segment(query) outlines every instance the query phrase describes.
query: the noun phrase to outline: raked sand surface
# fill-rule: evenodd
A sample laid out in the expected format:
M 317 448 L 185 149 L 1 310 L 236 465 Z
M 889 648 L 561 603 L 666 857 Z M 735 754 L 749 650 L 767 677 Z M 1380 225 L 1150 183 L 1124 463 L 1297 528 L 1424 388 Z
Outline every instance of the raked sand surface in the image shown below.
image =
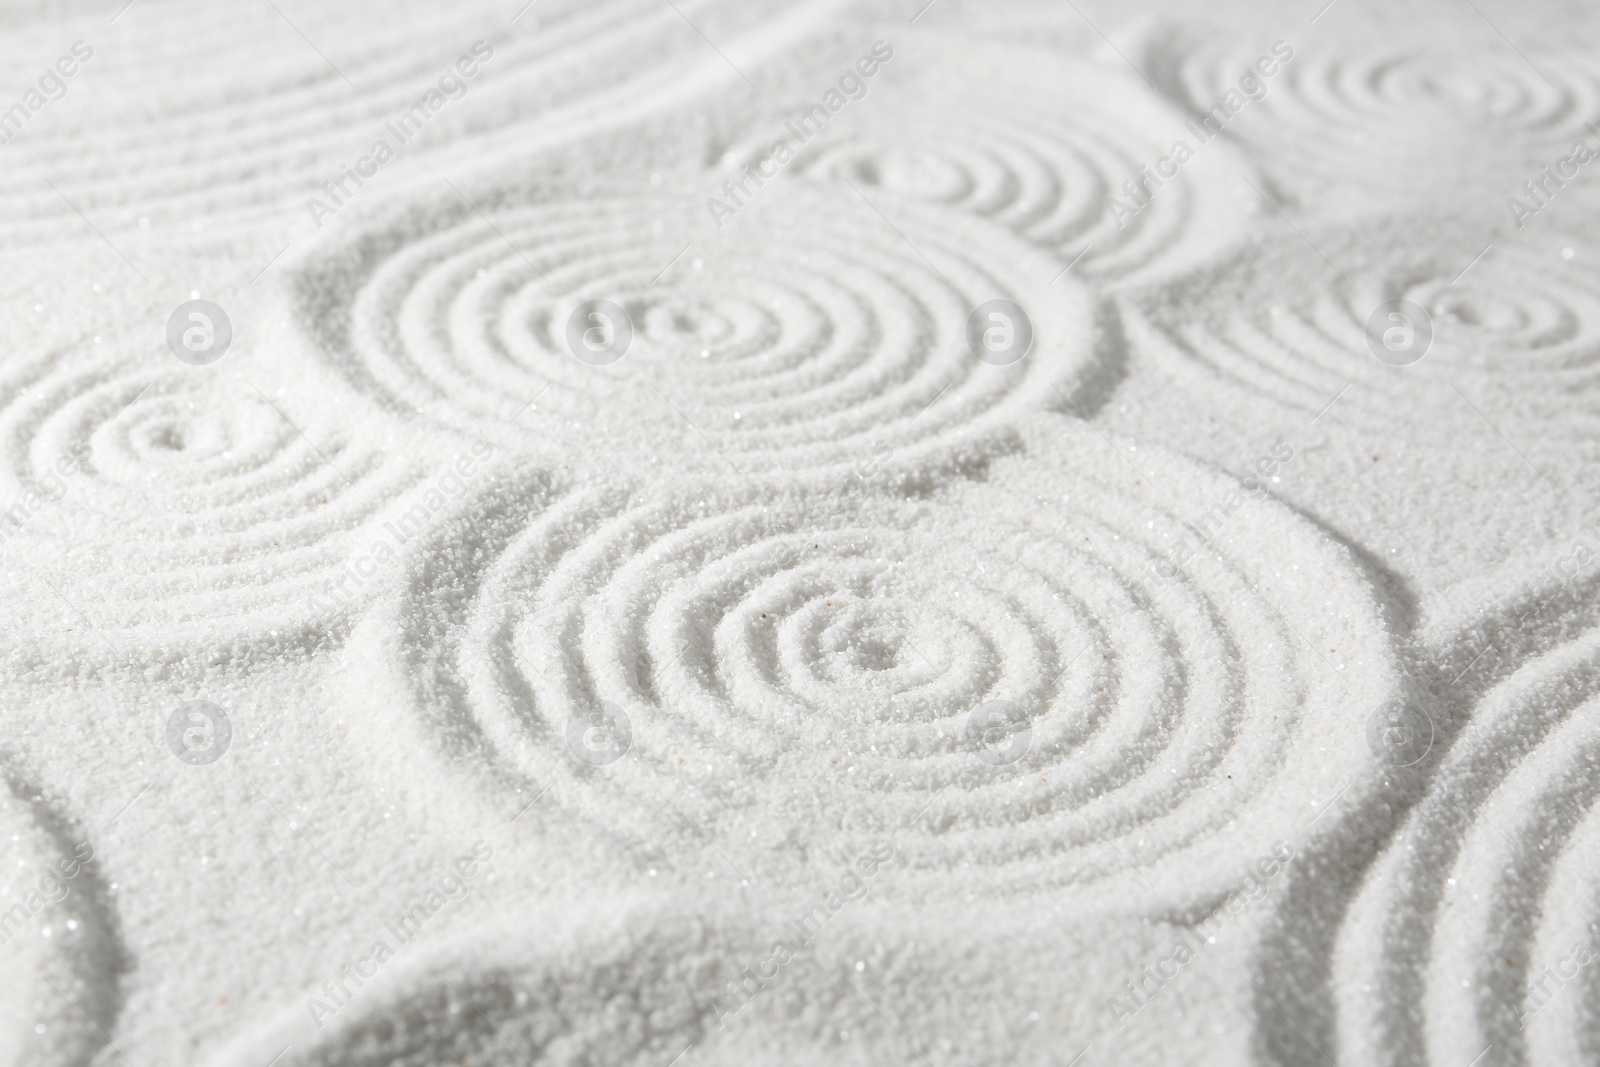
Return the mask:
M 10 3 L 0 29 L 0 1067 L 898 1064 L 1582 1065 L 1600 1061 L 1600 13 L 1579 3 L 1072 3 L 959 0 L 468 0 L 458 3 Z

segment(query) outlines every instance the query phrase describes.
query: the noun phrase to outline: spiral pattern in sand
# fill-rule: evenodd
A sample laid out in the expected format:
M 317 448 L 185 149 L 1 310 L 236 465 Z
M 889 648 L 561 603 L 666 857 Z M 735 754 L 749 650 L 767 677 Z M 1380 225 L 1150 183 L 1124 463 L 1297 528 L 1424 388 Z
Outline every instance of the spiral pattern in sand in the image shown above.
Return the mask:
M 921 891 L 1027 890 L 1112 882 L 1119 902 L 1160 891 L 1182 901 L 1231 886 L 1235 863 L 1265 850 L 1332 789 L 1333 751 L 1365 746 L 1362 736 L 1333 723 L 1347 689 L 1379 702 L 1393 682 L 1385 639 L 1348 560 L 1288 512 L 1178 458 L 1137 450 L 1137 462 L 1160 471 L 1158 491 L 1078 421 L 1046 416 L 1025 426 L 1029 452 L 1003 471 L 1009 488 L 963 483 L 924 501 L 797 495 L 749 499 L 561 496 L 501 548 L 479 578 L 442 566 L 455 592 L 445 597 L 433 577 L 417 583 L 393 624 L 412 676 L 435 680 L 409 697 L 423 715 L 449 701 L 499 766 L 560 798 L 601 833 L 674 857 L 710 838 L 739 871 L 784 872 L 796 863 L 843 860 L 872 840 L 894 840 Z M 589 765 L 568 730 L 608 706 L 627 716 L 610 758 Z M 1282 533 L 1272 559 L 1235 551 L 1225 519 L 1242 508 Z
M 381 452 L 314 427 L 316 445 L 274 403 L 247 383 L 188 368 L 161 369 L 146 358 L 114 362 L 73 347 L 0 376 L 0 436 L 6 460 L 0 475 L 10 509 L 0 514 L 0 551 L 41 587 L 41 635 L 60 631 L 64 615 L 78 647 L 101 659 L 108 646 L 120 658 L 157 649 L 201 645 L 259 655 L 298 655 L 321 643 L 354 600 L 326 596 L 343 571 L 352 534 L 415 481 L 411 463 L 386 461 Z
M 1224 270 L 1130 304 L 1126 320 L 1130 342 L 1187 379 L 1219 379 L 1315 417 L 1338 397 L 1329 417 L 1388 432 L 1437 437 L 1453 435 L 1461 423 L 1482 420 L 1472 404 L 1561 432 L 1593 424 L 1600 372 L 1600 251 L 1571 239 L 1498 242 L 1474 263 L 1475 250 L 1464 246 L 1422 253 L 1396 245 L 1415 224 L 1369 220 L 1340 229 L 1310 230 L 1309 239 L 1351 280 L 1348 285 L 1321 255 L 1301 242 L 1278 251 L 1258 250 Z M 1369 341 L 1369 328 L 1381 339 L 1390 321 L 1374 314 L 1387 302 L 1404 300 L 1423 309 L 1432 340 L 1416 362 L 1393 366 L 1377 358 Z M 1223 299 L 1224 292 L 1249 294 L 1241 300 Z M 1419 408 L 1429 412 L 1426 422 L 1414 417 Z M 1412 322 L 1414 340 L 1424 327 Z
M 186 4 L 151 8 L 118 23 L 115 43 L 91 32 L 79 73 L 66 81 L 65 97 L 26 122 L 6 150 L 13 163 L 0 180 L 0 191 L 19 209 L 0 226 L 10 242 L 59 238 L 65 228 L 87 242 L 97 240 L 73 211 L 81 210 L 103 230 L 130 236 L 130 256 L 143 264 L 135 235 L 184 233 L 217 236 L 270 227 L 262 264 L 297 230 L 300 239 L 320 226 L 308 199 L 339 208 L 344 196 L 329 195 L 322 183 L 344 181 L 344 192 L 364 201 L 378 195 L 344 177 L 379 139 L 412 165 L 480 152 L 493 157 L 512 131 L 557 119 L 590 126 L 611 119 L 623 103 L 648 101 L 647 84 L 690 59 L 702 61 L 703 39 L 670 8 L 641 0 L 547 0 L 510 23 L 507 13 L 403 3 L 380 14 L 336 6 L 290 19 L 269 4 L 239 13 Z M 28 71 L 68 50 L 73 36 L 54 26 L 28 33 L 4 59 Z M 191 83 L 182 108 L 152 108 L 144 89 L 176 66 L 188 71 Z M 720 0 L 683 0 L 682 9 L 698 20 L 739 11 Z M 615 63 L 625 63 L 641 83 L 631 94 L 606 84 Z M 432 92 L 435 102 L 395 133 L 389 127 Z M 438 84 L 460 57 L 467 57 L 474 76 Z M 99 145 L 104 154 L 83 152 L 86 141 Z M 320 56 L 299 34 L 322 43 Z
M 1599 981 L 1591 965 L 1600 955 L 1600 900 L 1595 893 L 1600 789 L 1600 632 L 1591 631 L 1533 662 L 1489 693 L 1433 775 L 1433 782 L 1355 898 L 1339 938 L 1332 986 L 1338 999 L 1341 1060 L 1377 1064 L 1447 1064 L 1479 1055 L 1488 1064 L 1586 1062 L 1600 1051 Z
M 363 386 L 394 404 L 521 447 L 559 436 L 584 441 L 577 454 L 594 464 L 663 464 L 728 472 L 841 466 L 871 455 L 879 444 L 907 453 L 999 433 L 1016 410 L 1086 401 L 1104 372 L 1094 356 L 1091 301 L 1068 280 L 1049 285 L 1058 270 L 1046 256 L 982 227 L 958 227 L 897 213 L 898 228 L 846 189 L 768 200 L 720 237 L 704 223 L 704 204 L 679 200 L 583 200 L 465 212 L 441 227 L 410 235 L 398 221 L 303 267 L 296 286 L 317 337 Z M 968 318 L 980 304 L 1001 297 L 1014 300 L 1032 320 L 1032 348 L 1009 366 L 984 362 L 967 345 Z M 568 334 L 582 304 L 608 300 L 625 310 L 632 337 L 615 361 L 601 366 L 579 356 Z M 369 264 L 350 278 L 351 252 Z
M 1423 202 L 1457 179 L 1463 166 L 1496 168 L 1495 174 L 1513 188 L 1579 139 L 1593 141 L 1586 126 L 1600 118 L 1600 67 L 1577 53 L 1487 54 L 1392 48 L 1355 54 L 1281 42 L 1276 57 L 1265 42 L 1251 51 L 1209 42 L 1189 44 L 1162 42 L 1152 48 L 1151 66 L 1187 115 L 1199 119 L 1213 113 L 1265 168 L 1310 202 L 1349 196 L 1352 186 L 1367 190 L 1350 202 L 1369 201 L 1372 188 L 1412 202 Z M 1274 75 L 1263 78 L 1254 64 L 1265 55 Z M 1294 52 L 1291 60 L 1278 64 L 1284 43 Z
M 91 1026 L 110 1031 L 121 1002 L 116 983 L 124 962 L 93 866 L 94 850 L 27 787 L 8 777 L 0 780 L 0 966 L 6 977 L 0 984 L 0 1064 L 10 1067 L 73 1067 L 87 1062 L 104 1045 Z
M 830 137 L 799 165 L 810 178 L 849 181 L 863 188 L 909 199 L 927 201 L 985 218 L 1006 227 L 1070 260 L 1085 252 L 1078 269 L 1087 277 L 1114 277 L 1173 250 L 1193 217 L 1200 193 L 1185 183 L 1175 183 L 1121 229 L 1106 214 L 1108 199 L 1125 195 L 1116 183 L 1136 175 L 1144 163 L 1127 147 L 1070 123 L 1013 109 L 1000 131 L 974 124 L 967 141 L 951 139 L 951 128 L 943 123 L 925 128 L 897 121 L 891 129 L 862 131 L 854 137 Z
M 1170 272 L 1221 253 L 1257 209 L 1247 184 L 1248 169 L 1222 143 L 1205 148 L 1206 155 L 1151 181 L 1140 173 L 1171 152 L 1183 121 L 1161 99 L 1099 65 L 1047 53 L 1004 49 L 930 33 L 902 47 L 881 76 L 889 86 L 874 92 L 915 95 L 919 105 L 909 115 L 869 96 L 806 141 L 799 140 L 818 120 L 801 112 L 766 115 L 751 125 L 726 152 L 726 158 L 750 164 L 767 156 L 778 138 L 798 152 L 790 169 L 811 180 L 849 183 L 871 194 L 931 204 L 1000 225 L 1053 252 L 1074 275 L 1109 282 Z M 952 67 L 984 61 L 994 59 L 980 91 L 947 77 Z M 1126 186 L 1143 183 L 1145 191 L 1136 198 Z M 1130 209 L 1119 217 L 1114 200 Z

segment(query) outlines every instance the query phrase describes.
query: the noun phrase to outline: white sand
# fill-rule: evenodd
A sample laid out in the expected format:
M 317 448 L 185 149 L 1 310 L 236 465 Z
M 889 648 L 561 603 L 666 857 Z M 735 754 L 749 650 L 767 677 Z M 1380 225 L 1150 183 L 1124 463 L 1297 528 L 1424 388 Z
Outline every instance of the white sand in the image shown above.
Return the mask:
M 1600 20 L 1568 5 L 1171 4 L 637 0 L 232 6 L 138 0 L 129 7 L 19 4 L 2 13 L 0 337 L 0 1065 L 1001 1064 L 1584 1064 L 1600 1060 L 1600 525 L 1595 508 L 1600 354 Z M 1423 308 L 1421 358 L 1382 348 L 1389 301 Z

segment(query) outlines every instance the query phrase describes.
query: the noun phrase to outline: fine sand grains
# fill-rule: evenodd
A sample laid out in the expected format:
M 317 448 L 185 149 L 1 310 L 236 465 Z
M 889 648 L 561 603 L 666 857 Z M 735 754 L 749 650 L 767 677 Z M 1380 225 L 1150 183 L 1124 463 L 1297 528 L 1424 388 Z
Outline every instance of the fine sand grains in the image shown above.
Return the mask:
M 1256 0 L 1196 11 L 960 1 L 708 0 L 239 7 L 141 0 L 118 13 L 9 8 L 0 57 L 52 95 L 5 132 L 0 469 L 0 1067 L 768 1063 L 1585 1064 L 1600 1058 L 1600 527 L 1595 526 L 1600 280 L 1590 148 L 1600 153 L 1600 33 L 1583 11 L 1298 9 Z M 170 308 L 203 297 L 230 317 L 232 346 L 210 366 L 178 360 L 166 340 Z M 59 93 L 33 75 L 80 39 L 82 59 Z

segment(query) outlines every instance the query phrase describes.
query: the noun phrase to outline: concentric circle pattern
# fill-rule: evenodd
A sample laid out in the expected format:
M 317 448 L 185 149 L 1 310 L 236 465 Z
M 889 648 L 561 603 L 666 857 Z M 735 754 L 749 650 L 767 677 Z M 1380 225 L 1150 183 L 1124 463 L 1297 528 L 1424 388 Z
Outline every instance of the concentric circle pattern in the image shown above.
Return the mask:
M 1600 1064 L 1600 226 L 1600 6 L 1568 0 L 1519 5 L 1270 5 L 962 0 L 266 0 L 17 0 L 1 7 L 0 256 L 0 703 L 13 738 L 0 743 L 0 1067 L 693 1067 L 826 1064 L 1441 1067 Z M 53 809 L 33 781 L 89 783 L 95 828 Z
M 309 210 L 310 197 L 341 211 L 347 199 L 369 200 L 374 192 L 347 177 L 380 139 L 398 156 L 460 161 L 464 153 L 493 151 L 512 131 L 561 119 L 594 125 L 621 103 L 606 81 L 609 63 L 625 61 L 640 80 L 698 57 L 704 41 L 673 9 L 639 0 L 547 0 L 514 20 L 494 5 L 397 4 L 380 13 L 339 6 L 293 16 L 266 3 L 240 13 L 190 4 L 148 5 L 106 31 L 87 34 L 62 100 L 26 122 L 6 146 L 11 162 L 0 188 L 20 209 L 2 225 L 11 242 L 58 238 L 65 227 L 82 228 L 75 207 L 106 230 L 137 241 L 152 228 L 170 242 L 173 232 L 236 234 L 242 228 L 269 226 L 280 248 L 288 227 L 302 238 L 325 223 Z M 15 69 L 32 70 L 67 52 L 74 35 L 49 25 L 15 30 L 17 45 L 0 53 Z M 192 79 L 180 107 L 144 94 L 153 69 L 181 69 Z M 738 10 L 714 0 L 684 0 L 683 11 L 701 21 Z M 438 85 L 463 56 L 474 75 Z M 321 54 L 308 46 L 302 31 L 325 44 Z M 413 113 L 430 92 L 437 103 Z M 85 153 L 89 141 L 105 153 Z
M 9 461 L 1 483 L 12 504 L 0 526 L 6 562 L 38 587 L 47 619 L 67 619 L 73 642 L 94 657 L 111 650 L 119 660 L 154 649 L 200 643 L 219 651 L 248 645 L 256 654 L 297 654 L 314 645 L 363 597 L 343 579 L 353 533 L 415 482 L 412 465 L 314 426 L 315 445 L 270 398 L 248 385 L 175 364 L 166 370 L 147 358 L 115 363 L 74 347 L 0 378 L 0 435 Z
M 883 72 L 886 94 L 914 94 L 920 103 L 912 114 L 869 104 L 844 114 L 801 145 L 792 119 L 770 114 L 749 125 L 725 157 L 750 164 L 767 156 L 779 137 L 799 153 L 789 168 L 810 180 L 848 184 L 870 195 L 927 203 L 1001 226 L 1051 251 L 1077 276 L 1107 283 L 1170 272 L 1226 250 L 1229 238 L 1255 211 L 1245 169 L 1222 143 L 1204 149 L 1205 157 L 1167 165 L 1168 178 L 1146 176 L 1184 135 L 1190 153 L 1203 147 L 1183 129 L 1181 116 L 1139 84 L 1097 65 L 1054 55 L 928 34 L 902 46 Z M 979 62 L 992 53 L 991 78 L 977 91 L 946 76 L 954 64 Z
M 703 204 L 682 200 L 579 200 L 463 213 L 448 225 L 416 234 L 379 230 L 355 246 L 376 263 L 350 283 L 344 246 L 303 268 L 297 283 L 303 301 L 322 301 L 329 287 L 354 286 L 343 302 L 321 309 L 312 325 L 357 381 L 391 404 L 519 446 L 559 436 L 584 443 L 575 452 L 595 464 L 750 471 L 844 466 L 882 446 L 909 453 L 1002 432 L 1011 412 L 1078 400 L 1103 374 L 1093 351 L 1092 305 L 1068 279 L 1049 287 L 1057 269 L 1049 258 L 983 228 L 940 225 L 904 212 L 892 223 L 845 188 L 753 206 L 739 221 L 737 240 L 707 234 Z M 1019 364 L 992 367 L 976 357 L 965 340 L 971 310 L 999 296 L 1021 305 L 1032 319 L 1033 349 Z M 602 299 L 624 309 L 625 324 L 587 324 L 596 329 L 630 327 L 625 354 L 599 361 L 573 349 L 573 314 Z
M 1333 986 L 1338 1002 L 1341 1060 L 1377 1064 L 1448 1064 L 1493 1050 L 1489 1063 L 1579 1063 L 1600 1055 L 1600 985 L 1593 964 L 1600 956 L 1600 894 L 1597 890 L 1600 827 L 1600 634 L 1589 632 L 1533 662 L 1489 693 L 1433 775 L 1433 782 L 1355 898 L 1338 941 Z
M 1129 338 L 1176 374 L 1218 378 L 1314 416 L 1340 397 L 1329 417 L 1412 435 L 1450 435 L 1461 422 L 1481 418 L 1461 396 L 1482 408 L 1511 413 L 1561 432 L 1593 424 L 1600 387 L 1600 250 L 1571 239 L 1496 242 L 1491 248 L 1420 252 L 1401 246 L 1420 224 L 1398 218 L 1310 232 L 1310 239 L 1329 259 L 1305 246 L 1276 252 L 1260 248 L 1222 271 L 1129 305 Z M 1390 328 L 1432 334 L 1412 362 L 1395 366 L 1373 355 Z M 1378 312 L 1392 301 L 1406 301 L 1424 310 L 1426 323 L 1392 321 Z M 1219 299 L 1224 292 L 1249 294 L 1238 301 Z M 1429 410 L 1428 421 L 1413 418 L 1419 407 Z
M 1137 174 L 1145 163 L 1127 145 L 1048 116 L 1013 109 L 1000 130 L 975 122 L 966 141 L 952 139 L 945 123 L 922 128 L 897 122 L 891 130 L 864 130 L 854 135 L 831 136 L 798 164 L 807 177 L 853 183 L 864 190 L 933 203 L 979 216 L 1011 229 L 1071 260 L 1084 251 L 1081 269 L 1085 277 L 1111 276 L 1141 265 L 1170 250 L 1180 240 L 1195 214 L 1197 194 L 1187 183 L 1175 183 L 1147 209 L 1120 227 L 1107 214 L 1107 201 L 1126 195 L 1115 183 Z
M 1424 202 L 1459 177 L 1461 166 L 1492 167 L 1510 192 L 1579 139 L 1589 140 L 1587 125 L 1600 118 L 1600 69 L 1591 58 L 1571 52 L 1489 55 L 1395 46 L 1357 53 L 1291 39 L 1292 59 L 1272 66 L 1273 76 L 1255 78 L 1248 97 L 1239 84 L 1257 74 L 1253 64 L 1269 51 L 1265 40 L 1251 52 L 1210 42 L 1156 45 L 1153 64 L 1183 109 L 1200 118 L 1223 106 L 1228 95 L 1243 103 L 1235 115 L 1221 111 L 1230 133 L 1244 140 L 1252 157 L 1306 198 L 1346 197 L 1352 185 L 1368 190 L 1379 187 L 1392 197 Z
M 1264 500 L 1247 502 L 1238 484 L 1170 456 L 1136 452 L 1163 490 L 1126 464 L 1107 465 L 1106 441 L 1077 421 L 1049 416 L 1026 424 L 1028 451 L 990 485 L 955 485 L 922 502 L 870 497 L 844 507 L 816 495 L 621 499 L 605 509 L 577 494 L 546 510 L 494 557 L 441 640 L 438 589 L 419 583 L 396 620 L 406 660 L 429 660 L 428 678 L 447 678 L 455 709 L 483 739 L 492 760 L 543 787 L 604 833 L 673 857 L 711 840 L 739 871 L 774 874 L 882 839 L 894 840 L 917 892 L 1037 889 L 1115 883 L 1117 900 L 1159 893 L 1184 902 L 1223 887 L 1241 863 L 1289 832 L 1334 769 L 1331 752 L 1363 747 L 1362 733 L 1335 724 L 1345 702 L 1379 698 L 1394 683 L 1375 613 L 1344 557 L 1289 513 Z M 567 724 L 604 700 L 630 716 L 628 758 L 598 769 L 568 756 Z M 1210 508 L 1242 509 L 1277 532 L 1271 557 L 1246 548 L 1227 531 L 1195 532 Z M 973 714 L 996 700 L 1021 710 L 1026 738 L 1009 712 L 973 730 Z M 412 692 L 423 712 L 440 704 L 438 687 Z

